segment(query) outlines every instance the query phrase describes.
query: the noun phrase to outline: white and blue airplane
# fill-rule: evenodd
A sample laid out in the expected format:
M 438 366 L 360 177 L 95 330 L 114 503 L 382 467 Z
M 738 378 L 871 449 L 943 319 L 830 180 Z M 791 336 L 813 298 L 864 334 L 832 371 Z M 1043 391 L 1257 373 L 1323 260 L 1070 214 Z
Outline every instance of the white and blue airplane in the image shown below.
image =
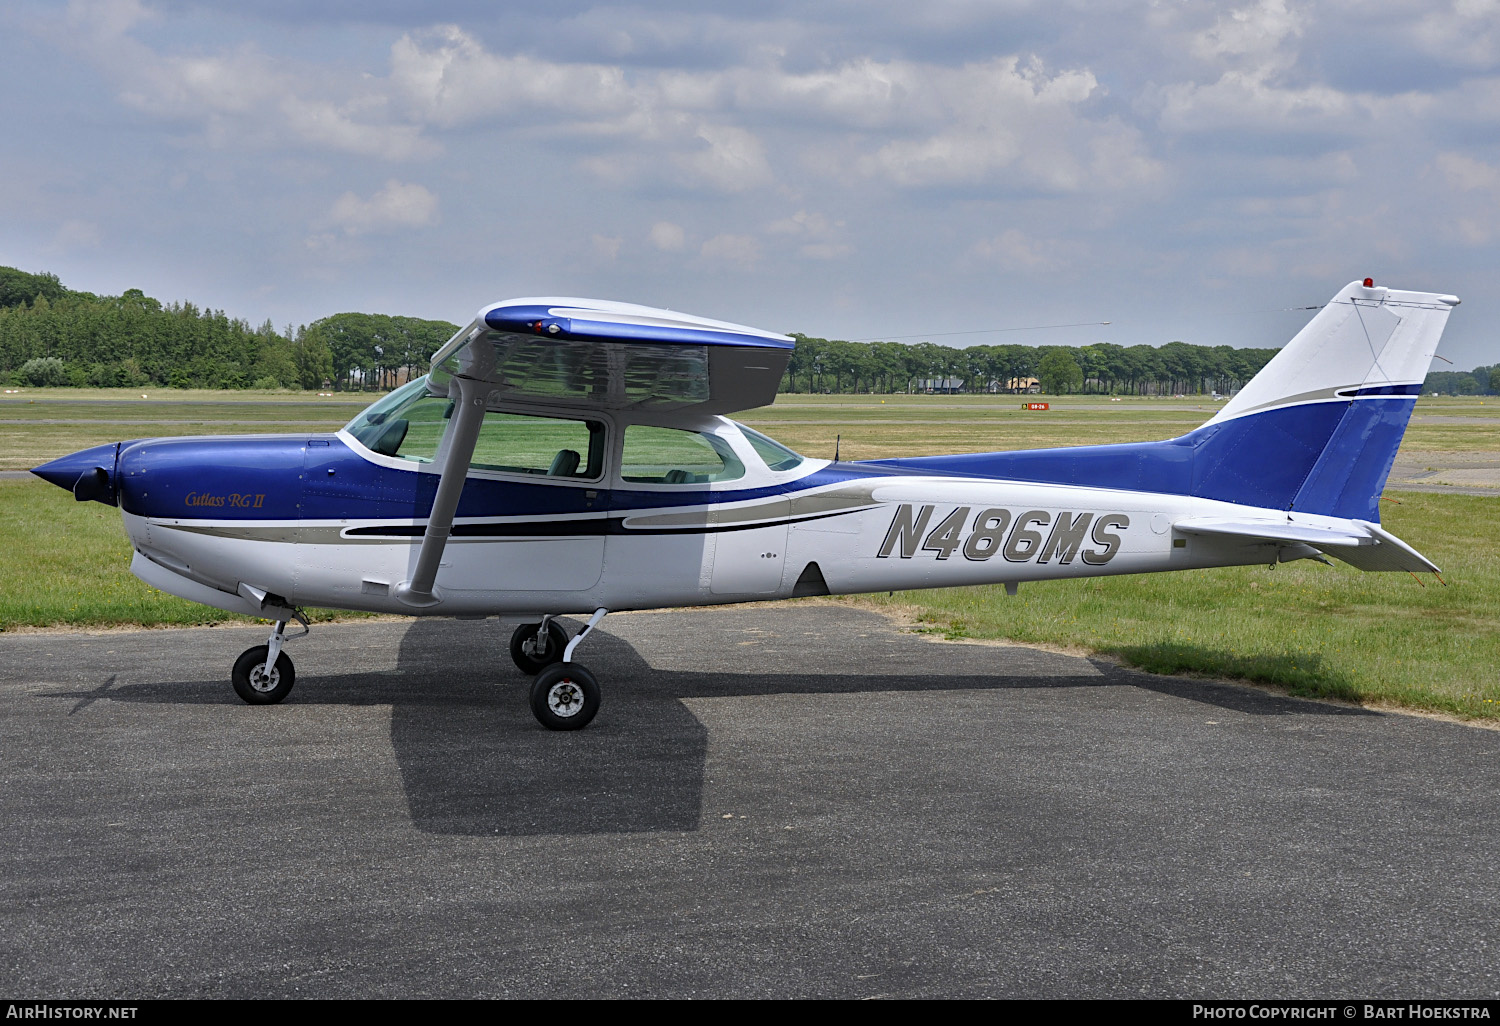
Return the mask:
M 599 682 L 574 656 L 607 612 L 905 589 L 1021 582 L 1336 557 L 1365 571 L 1438 571 L 1435 565 L 1380 526 L 1378 500 L 1456 296 L 1378 288 L 1368 279 L 1345 286 L 1244 388 L 1198 429 L 1167 441 L 845 462 L 806 458 L 724 415 L 772 403 L 795 342 L 786 336 L 654 308 L 569 298 L 518 299 L 489 306 L 435 354 L 428 373 L 378 400 L 337 433 L 142 439 L 88 448 L 33 471 L 85 499 L 120 506 L 134 551 L 132 572 L 154 588 L 209 606 L 275 621 L 268 643 L 243 652 L 231 674 L 235 691 L 249 704 L 279 703 L 292 690 L 295 669 L 283 648 L 291 620 L 308 629 L 302 606 L 517 622 L 510 655 L 533 680 L 529 704 L 540 723 L 558 731 L 583 728 L 600 708 Z M 588 623 L 570 639 L 557 617 L 584 614 Z

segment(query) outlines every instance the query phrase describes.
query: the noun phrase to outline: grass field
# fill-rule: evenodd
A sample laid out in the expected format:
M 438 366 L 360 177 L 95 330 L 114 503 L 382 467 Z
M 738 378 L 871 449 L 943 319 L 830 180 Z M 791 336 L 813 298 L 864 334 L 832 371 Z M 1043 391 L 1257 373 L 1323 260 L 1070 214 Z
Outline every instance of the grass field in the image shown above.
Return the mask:
M 912 615 L 927 629 L 949 636 L 1010 639 L 1093 650 L 1145 669 L 1238 678 L 1285 687 L 1293 692 L 1500 720 L 1500 561 L 1499 490 L 1492 496 L 1392 491 L 1382 507 L 1386 526 L 1444 567 L 1447 585 L 1312 563 L 1031 584 L 1009 599 L 999 587 L 907 592 L 851 600 Z M 1188 431 L 1212 415 L 1215 405 L 1202 399 L 1043 398 L 1054 407 L 1046 413 L 1022 411 L 1017 396 L 783 396 L 774 406 L 744 414 L 742 420 L 810 456 L 832 457 L 836 436 L 844 459 L 1162 438 Z M 128 573 L 130 552 L 116 511 L 95 503 L 76 503 L 50 484 L 0 480 L 0 542 L 14 563 L 0 578 L 0 627 L 196 624 L 238 619 L 155 592 Z M 261 431 L 331 431 L 375 397 L 177 391 L 125 398 L 116 390 L 37 390 L 0 397 L 0 469 L 20 469 L 95 444 L 133 437 Z M 1500 455 L 1500 399 L 1422 398 L 1402 448 L 1403 458 L 1440 460 L 1444 453 Z

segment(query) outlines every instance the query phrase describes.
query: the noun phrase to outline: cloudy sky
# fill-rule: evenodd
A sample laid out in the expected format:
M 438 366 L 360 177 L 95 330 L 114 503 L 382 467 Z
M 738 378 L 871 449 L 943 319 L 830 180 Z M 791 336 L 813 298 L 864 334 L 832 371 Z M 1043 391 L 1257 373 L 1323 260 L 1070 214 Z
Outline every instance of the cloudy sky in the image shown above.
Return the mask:
M 848 338 L 921 336 L 949 342 L 1282 344 L 1333 291 L 1354 278 L 1463 296 L 1442 350 L 1461 370 L 1500 358 L 1500 1 L 1008 2 L 1004 0 L 760 0 L 599 4 L 569 0 L 324 0 L 80 0 L 71 4 L 5 0 L 0 26 L 0 263 L 58 273 L 73 288 L 195 300 L 253 321 L 302 322 L 350 309 L 465 320 L 483 303 L 528 294 L 578 295 L 641 302 L 777 329 Z M 1111 325 L 987 335 L 939 333 L 1107 320 Z

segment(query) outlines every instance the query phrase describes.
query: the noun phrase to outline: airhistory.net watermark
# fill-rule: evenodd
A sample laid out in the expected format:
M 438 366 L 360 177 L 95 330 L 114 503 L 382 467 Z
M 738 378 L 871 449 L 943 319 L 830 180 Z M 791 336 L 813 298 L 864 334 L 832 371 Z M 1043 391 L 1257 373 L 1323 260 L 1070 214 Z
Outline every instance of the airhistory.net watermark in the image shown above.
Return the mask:
M 7 1004 L 4 1016 L 5 1020 L 45 1020 L 68 1019 L 91 1020 L 118 1020 L 135 1019 L 138 1007 L 133 1005 L 32 1002 Z

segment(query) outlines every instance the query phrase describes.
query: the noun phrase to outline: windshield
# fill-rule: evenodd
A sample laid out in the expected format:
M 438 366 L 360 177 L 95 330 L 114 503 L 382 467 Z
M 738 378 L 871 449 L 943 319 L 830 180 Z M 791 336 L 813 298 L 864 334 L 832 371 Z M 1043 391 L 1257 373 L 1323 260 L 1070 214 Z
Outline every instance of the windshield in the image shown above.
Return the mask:
M 383 455 L 394 456 L 404 448 L 409 459 L 419 448 L 430 458 L 435 451 L 446 421 L 451 415 L 452 401 L 444 397 L 433 397 L 427 394 L 425 377 L 419 377 L 392 392 L 367 408 L 346 425 L 346 430 L 370 450 Z

